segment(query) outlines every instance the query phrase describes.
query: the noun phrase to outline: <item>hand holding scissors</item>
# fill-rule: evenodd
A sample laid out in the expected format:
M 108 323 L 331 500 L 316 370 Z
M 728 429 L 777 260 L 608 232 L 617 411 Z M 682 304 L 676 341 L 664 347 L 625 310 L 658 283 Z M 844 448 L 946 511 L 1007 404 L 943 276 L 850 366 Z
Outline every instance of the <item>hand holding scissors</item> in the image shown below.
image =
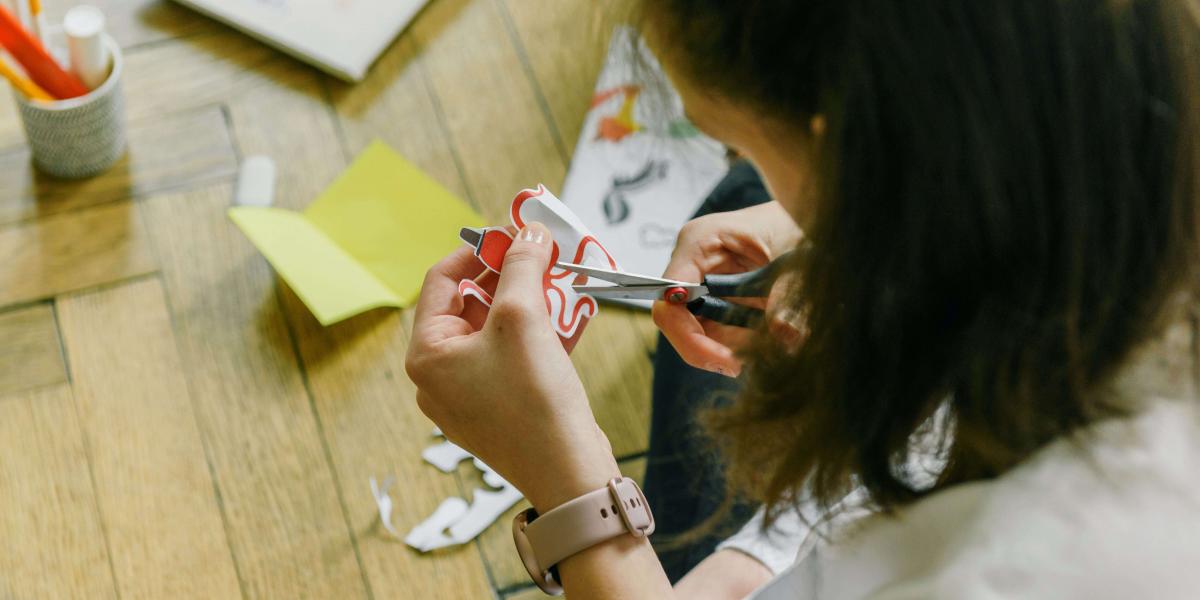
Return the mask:
M 765 316 L 763 310 L 731 302 L 725 298 L 759 298 L 765 301 L 778 274 L 779 266 L 786 263 L 792 253 L 788 252 L 776 258 L 765 266 L 749 272 L 734 274 L 706 274 L 699 283 L 685 282 L 569 263 L 558 263 L 558 267 L 609 283 L 609 285 L 595 285 L 573 286 L 577 292 L 589 294 L 599 298 L 618 299 L 656 300 L 685 305 L 692 314 L 724 324 L 744 328 L 756 328 Z

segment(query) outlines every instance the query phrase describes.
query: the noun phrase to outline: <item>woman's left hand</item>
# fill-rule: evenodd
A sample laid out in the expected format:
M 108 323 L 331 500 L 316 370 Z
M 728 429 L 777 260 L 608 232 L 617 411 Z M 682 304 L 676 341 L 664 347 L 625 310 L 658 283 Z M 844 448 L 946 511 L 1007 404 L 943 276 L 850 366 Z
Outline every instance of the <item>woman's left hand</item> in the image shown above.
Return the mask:
M 457 288 L 460 280 L 477 276 L 481 270 L 477 259 L 465 246 L 433 267 L 427 274 L 417 308 L 405 369 L 418 388 L 417 401 L 422 411 L 440 427 L 448 439 L 475 455 L 523 492 L 538 510 L 543 512 L 577 496 L 603 487 L 609 479 L 620 476 L 607 439 L 597 426 L 582 385 L 550 321 L 541 280 L 550 260 L 552 244 L 549 231 L 539 223 L 532 223 L 518 233 L 506 255 L 490 310 L 486 314 L 466 305 Z

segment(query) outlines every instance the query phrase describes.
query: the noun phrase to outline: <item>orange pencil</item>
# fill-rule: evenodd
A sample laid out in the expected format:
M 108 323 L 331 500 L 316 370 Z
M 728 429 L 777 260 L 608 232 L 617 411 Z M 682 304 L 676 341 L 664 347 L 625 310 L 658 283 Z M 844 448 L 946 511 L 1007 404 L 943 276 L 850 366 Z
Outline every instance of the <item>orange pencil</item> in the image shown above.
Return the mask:
M 17 18 L 4 6 L 0 3 L 0 42 L 23 68 L 31 80 L 52 96 L 58 99 L 74 98 L 89 93 L 88 88 L 73 75 L 62 69 L 46 51 L 40 42 L 21 26 Z
M 43 14 L 40 0 L 30 0 L 29 5 L 30 9 L 31 25 L 33 29 L 33 34 L 43 46 L 45 48 L 49 47 L 46 31 L 45 18 Z
M 12 86 L 18 90 L 28 98 L 33 100 L 50 101 L 55 100 L 47 92 L 29 79 L 18 73 L 4 60 L 0 58 L 0 75 L 9 81 Z

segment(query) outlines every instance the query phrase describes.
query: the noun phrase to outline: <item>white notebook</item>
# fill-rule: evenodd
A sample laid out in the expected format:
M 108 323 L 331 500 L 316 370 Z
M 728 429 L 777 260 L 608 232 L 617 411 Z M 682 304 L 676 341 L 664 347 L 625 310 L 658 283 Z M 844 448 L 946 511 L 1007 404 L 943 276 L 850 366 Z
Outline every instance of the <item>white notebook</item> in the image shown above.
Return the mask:
M 360 81 L 378 57 L 411 21 L 428 0 L 176 0 L 183 4 L 230 25 L 279 49 L 345 80 Z

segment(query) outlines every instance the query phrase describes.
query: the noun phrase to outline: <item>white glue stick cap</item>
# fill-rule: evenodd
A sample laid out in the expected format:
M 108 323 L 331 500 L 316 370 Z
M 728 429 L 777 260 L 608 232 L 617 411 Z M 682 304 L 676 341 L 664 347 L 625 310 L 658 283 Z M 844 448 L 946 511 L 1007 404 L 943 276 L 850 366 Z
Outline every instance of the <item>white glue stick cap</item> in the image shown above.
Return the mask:
M 80 5 L 72 8 L 66 13 L 63 24 L 63 28 L 67 41 L 70 69 L 89 89 L 94 89 L 104 82 L 108 76 L 110 68 L 110 59 L 104 39 L 105 18 L 100 9 L 89 5 Z
M 238 206 L 271 206 L 273 201 L 276 173 L 275 163 L 270 157 L 263 155 L 253 155 L 245 158 L 241 164 L 235 191 L 234 204 Z

